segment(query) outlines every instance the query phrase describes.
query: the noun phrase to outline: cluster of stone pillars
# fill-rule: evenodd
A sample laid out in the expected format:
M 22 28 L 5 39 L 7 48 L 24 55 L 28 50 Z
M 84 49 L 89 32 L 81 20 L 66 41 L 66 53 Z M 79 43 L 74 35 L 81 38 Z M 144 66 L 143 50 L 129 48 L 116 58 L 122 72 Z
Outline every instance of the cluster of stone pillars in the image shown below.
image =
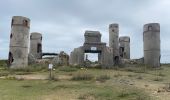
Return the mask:
M 87 53 L 98 53 L 98 61 L 101 65 L 103 68 L 107 68 L 111 66 L 113 66 L 113 49 L 106 46 L 106 43 L 102 42 L 101 41 L 101 36 L 100 32 L 96 31 L 85 31 L 84 38 L 85 36 L 85 41 L 83 45 L 84 46 L 82 46 L 78 48 L 76 48 L 71 52 L 69 61 L 70 63 L 70 65 L 77 65 L 84 66 L 85 62 L 84 64 L 84 54 Z
M 88 50 L 90 52 L 88 53 L 93 53 L 91 49 L 91 48 L 95 48 L 97 49 L 93 51 L 95 52 L 100 51 L 98 58 L 99 58 L 98 61 L 104 68 L 115 65 L 119 64 L 119 60 L 122 59 L 130 59 L 130 37 L 128 36 L 123 36 L 119 37 L 119 25 L 117 24 L 110 24 L 109 27 L 109 47 L 106 46 L 106 43 L 102 43 L 101 40 L 101 36 L 100 32 L 92 31 L 86 31 L 85 34 L 85 41 L 84 45 L 78 48 L 76 48 L 71 52 L 70 57 L 70 64 L 73 65 L 81 65 L 81 67 L 84 63 L 84 52 L 85 54 Z M 160 65 L 160 27 L 158 23 L 150 23 L 145 25 L 144 26 L 143 38 L 144 42 L 144 64 L 149 65 L 153 67 L 159 67 Z M 104 48 L 100 49 L 100 46 Z
M 30 27 L 30 19 L 22 16 L 14 16 L 12 17 L 11 26 L 10 43 L 9 49 L 8 62 L 8 66 L 11 68 L 19 68 L 28 66 L 28 59 L 29 41 L 30 33 L 29 35 Z M 42 38 L 41 34 L 33 33 L 31 35 L 30 52 L 37 58 L 41 58 L 42 46 L 41 47 L 42 43 L 41 42 Z M 37 50 L 38 48 L 39 50 L 39 51 Z
M 103 67 L 109 67 L 119 63 L 119 59 L 130 59 L 130 37 L 126 36 L 119 37 L 119 25 L 117 24 L 110 24 L 109 27 L 109 47 L 106 46 L 106 43 L 102 42 L 101 41 L 101 36 L 100 32 L 96 31 L 86 31 L 84 35 L 85 39 L 83 46 L 76 48 L 71 52 L 69 61 L 71 65 L 84 65 L 84 53 L 98 53 L 98 58 L 99 64 L 100 62 Z M 42 55 L 42 37 L 41 33 L 39 33 L 35 32 L 31 33 L 30 39 L 29 38 L 30 23 L 30 19 L 25 17 L 19 16 L 15 16 L 12 18 L 11 27 L 10 42 L 10 46 L 8 60 L 8 64 L 11 68 L 26 67 L 28 64 L 28 58 L 29 40 L 30 40 L 30 54 L 31 54 L 37 59 L 41 59 Z M 161 56 L 160 51 L 160 27 L 159 23 L 151 23 L 144 25 L 143 32 L 144 52 L 144 63 L 151 66 L 155 67 L 159 67 L 160 65 L 160 60 Z

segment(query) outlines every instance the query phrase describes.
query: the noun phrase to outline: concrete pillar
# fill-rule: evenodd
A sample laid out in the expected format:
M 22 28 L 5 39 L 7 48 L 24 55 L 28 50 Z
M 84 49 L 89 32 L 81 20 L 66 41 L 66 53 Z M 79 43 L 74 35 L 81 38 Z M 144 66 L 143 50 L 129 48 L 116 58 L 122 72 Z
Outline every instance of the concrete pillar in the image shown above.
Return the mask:
M 84 52 L 83 47 L 79 47 L 78 49 L 77 47 L 77 61 L 78 65 L 83 66 L 84 66 Z
M 69 61 L 69 65 L 73 65 L 73 50 L 70 54 Z
M 26 18 L 27 17 L 17 16 L 13 16 L 12 18 L 11 27 L 10 42 L 9 55 L 8 59 L 8 63 L 11 68 L 17 68 L 26 67 L 28 64 L 28 51 L 29 37 L 30 23 L 30 19 Z
M 71 52 L 70 56 L 70 60 L 69 61 L 70 65 L 78 65 L 77 61 L 78 59 L 77 52 L 77 48 L 73 48 L 75 49 Z
M 32 34 L 31 32 L 30 39 L 30 54 L 31 54 L 37 59 L 41 59 L 42 57 L 42 34 L 37 32 L 33 32 Z
M 109 47 L 105 47 L 102 52 L 102 68 L 112 68 L 114 64 L 113 59 L 112 61 L 113 57 L 113 49 Z
M 119 46 L 120 53 L 120 56 L 125 59 L 130 59 L 130 37 L 126 36 L 122 36 L 119 38 L 119 42 L 120 46 L 119 44 L 120 48 Z
M 119 25 L 117 24 L 110 24 L 109 27 L 109 47 L 113 48 L 113 52 L 114 56 L 118 56 L 119 58 Z
M 101 53 L 98 53 L 98 63 L 101 64 Z
M 144 49 L 144 63 L 147 65 L 149 65 L 153 67 L 159 67 L 160 65 L 160 27 L 159 23 L 148 23 L 150 24 L 145 24 L 143 30 L 144 32 L 143 33 Z

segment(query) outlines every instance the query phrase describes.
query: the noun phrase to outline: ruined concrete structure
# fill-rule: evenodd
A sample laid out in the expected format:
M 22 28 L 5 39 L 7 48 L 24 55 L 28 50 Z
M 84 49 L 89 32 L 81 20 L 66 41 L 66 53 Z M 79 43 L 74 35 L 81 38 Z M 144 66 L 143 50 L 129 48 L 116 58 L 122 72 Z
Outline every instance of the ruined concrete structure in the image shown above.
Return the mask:
M 34 58 L 39 59 L 43 58 L 42 57 L 42 34 L 37 32 L 33 32 L 32 34 L 31 32 L 30 39 L 30 52 L 28 52 L 34 56 Z
M 144 63 L 147 65 L 149 65 L 153 67 L 159 67 L 160 65 L 160 56 L 161 58 L 160 53 L 160 27 L 159 23 L 148 23 L 150 24 L 145 24 L 143 29 L 143 33 L 144 49 Z
M 78 48 L 76 48 L 71 52 L 70 57 L 70 64 L 73 65 L 79 65 L 84 66 L 84 53 L 98 53 L 98 60 L 100 64 L 101 64 L 103 68 L 108 68 L 112 66 L 113 66 L 113 49 L 106 46 L 106 43 L 102 42 L 101 41 L 101 35 L 99 31 L 85 31 L 84 38 L 85 36 L 85 41 L 83 45 Z
M 28 49 L 29 37 L 30 23 L 30 19 L 26 18 L 27 17 L 18 16 L 14 16 L 12 17 L 11 28 L 10 41 L 10 45 L 8 59 L 8 64 L 11 68 L 15 68 L 24 67 L 28 65 Z
M 126 36 L 123 36 L 119 37 L 119 49 L 120 57 L 124 59 L 130 59 L 130 37 Z
M 110 46 L 113 50 L 113 54 L 114 60 L 115 65 L 119 63 L 119 25 L 117 24 L 110 24 L 109 27 L 109 48 Z
M 69 65 L 69 55 L 63 51 L 61 51 L 57 56 L 53 58 L 52 63 L 55 65 L 59 65 L 64 66 Z
M 98 64 L 102 66 L 102 68 L 110 68 L 114 66 L 115 65 L 117 65 L 123 61 L 126 62 L 135 63 L 139 63 L 141 64 L 142 62 L 147 65 L 149 65 L 153 67 L 159 67 L 160 65 L 160 60 L 161 56 L 160 51 L 160 27 L 159 23 L 151 23 L 144 25 L 143 31 L 144 53 L 144 59 L 135 59 L 131 60 L 130 57 L 130 37 L 126 36 L 123 36 L 119 37 L 119 25 L 117 24 L 110 24 L 109 27 L 109 48 L 105 43 L 101 41 L 101 33 L 98 31 L 85 31 L 84 36 L 85 41 L 83 45 L 77 48 L 73 48 L 75 49 L 70 53 L 70 58 L 65 52 L 55 53 L 42 53 L 42 37 L 41 33 L 35 32 L 31 33 L 30 38 L 30 51 L 28 56 L 28 51 L 30 23 L 30 19 L 25 17 L 19 16 L 15 16 L 13 17 L 12 18 L 11 27 L 9 56 L 8 57 L 8 65 L 12 68 L 18 68 L 25 67 L 30 63 L 36 62 L 37 59 L 41 59 L 43 55 L 56 55 L 58 56 L 53 59 L 53 63 L 54 62 L 61 65 L 76 65 L 85 66 L 85 61 L 87 60 L 87 56 L 85 59 L 85 53 L 97 53 L 98 55 Z

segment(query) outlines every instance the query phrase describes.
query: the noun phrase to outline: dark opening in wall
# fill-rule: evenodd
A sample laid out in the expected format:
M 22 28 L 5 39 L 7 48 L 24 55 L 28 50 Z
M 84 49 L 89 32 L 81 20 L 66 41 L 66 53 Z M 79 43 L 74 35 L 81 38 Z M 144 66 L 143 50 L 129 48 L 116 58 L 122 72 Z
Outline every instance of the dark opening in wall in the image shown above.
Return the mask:
M 13 36 L 13 35 L 11 32 L 10 36 L 10 40 Z
M 152 30 L 152 26 L 148 26 L 148 31 L 151 31 Z
M 111 31 L 114 32 L 114 29 Z
M 28 26 L 28 21 L 27 20 L 23 20 L 23 24 L 24 26 Z
M 42 46 L 39 42 L 37 45 L 37 53 L 41 53 L 42 51 Z
M 120 49 L 120 56 L 123 57 L 124 53 L 124 47 L 120 47 L 119 51 Z
M 119 63 L 119 56 L 115 56 L 114 59 L 114 60 L 115 63 L 113 64 L 118 65 Z
M 30 35 L 30 40 L 32 40 L 32 35 Z
M 8 66 L 10 66 L 14 60 L 13 58 L 13 54 L 10 52 L 9 51 L 8 60 Z

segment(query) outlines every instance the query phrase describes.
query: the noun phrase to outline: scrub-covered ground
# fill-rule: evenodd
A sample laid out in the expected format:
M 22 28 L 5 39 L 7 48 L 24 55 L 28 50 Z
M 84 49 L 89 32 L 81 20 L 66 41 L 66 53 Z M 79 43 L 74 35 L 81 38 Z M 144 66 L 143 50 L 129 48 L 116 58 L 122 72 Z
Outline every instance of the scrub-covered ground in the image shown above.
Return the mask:
M 87 68 L 73 67 L 68 66 L 58 67 L 56 66 L 52 72 L 52 76 L 49 80 L 49 72 L 47 68 L 47 64 L 41 65 L 32 65 L 27 68 L 23 69 L 11 70 L 6 67 L 5 61 L 0 61 L 0 100 L 169 100 L 170 96 L 170 65 L 162 65 L 160 69 L 149 69 L 143 65 L 130 65 L 122 68 L 112 69 Z

